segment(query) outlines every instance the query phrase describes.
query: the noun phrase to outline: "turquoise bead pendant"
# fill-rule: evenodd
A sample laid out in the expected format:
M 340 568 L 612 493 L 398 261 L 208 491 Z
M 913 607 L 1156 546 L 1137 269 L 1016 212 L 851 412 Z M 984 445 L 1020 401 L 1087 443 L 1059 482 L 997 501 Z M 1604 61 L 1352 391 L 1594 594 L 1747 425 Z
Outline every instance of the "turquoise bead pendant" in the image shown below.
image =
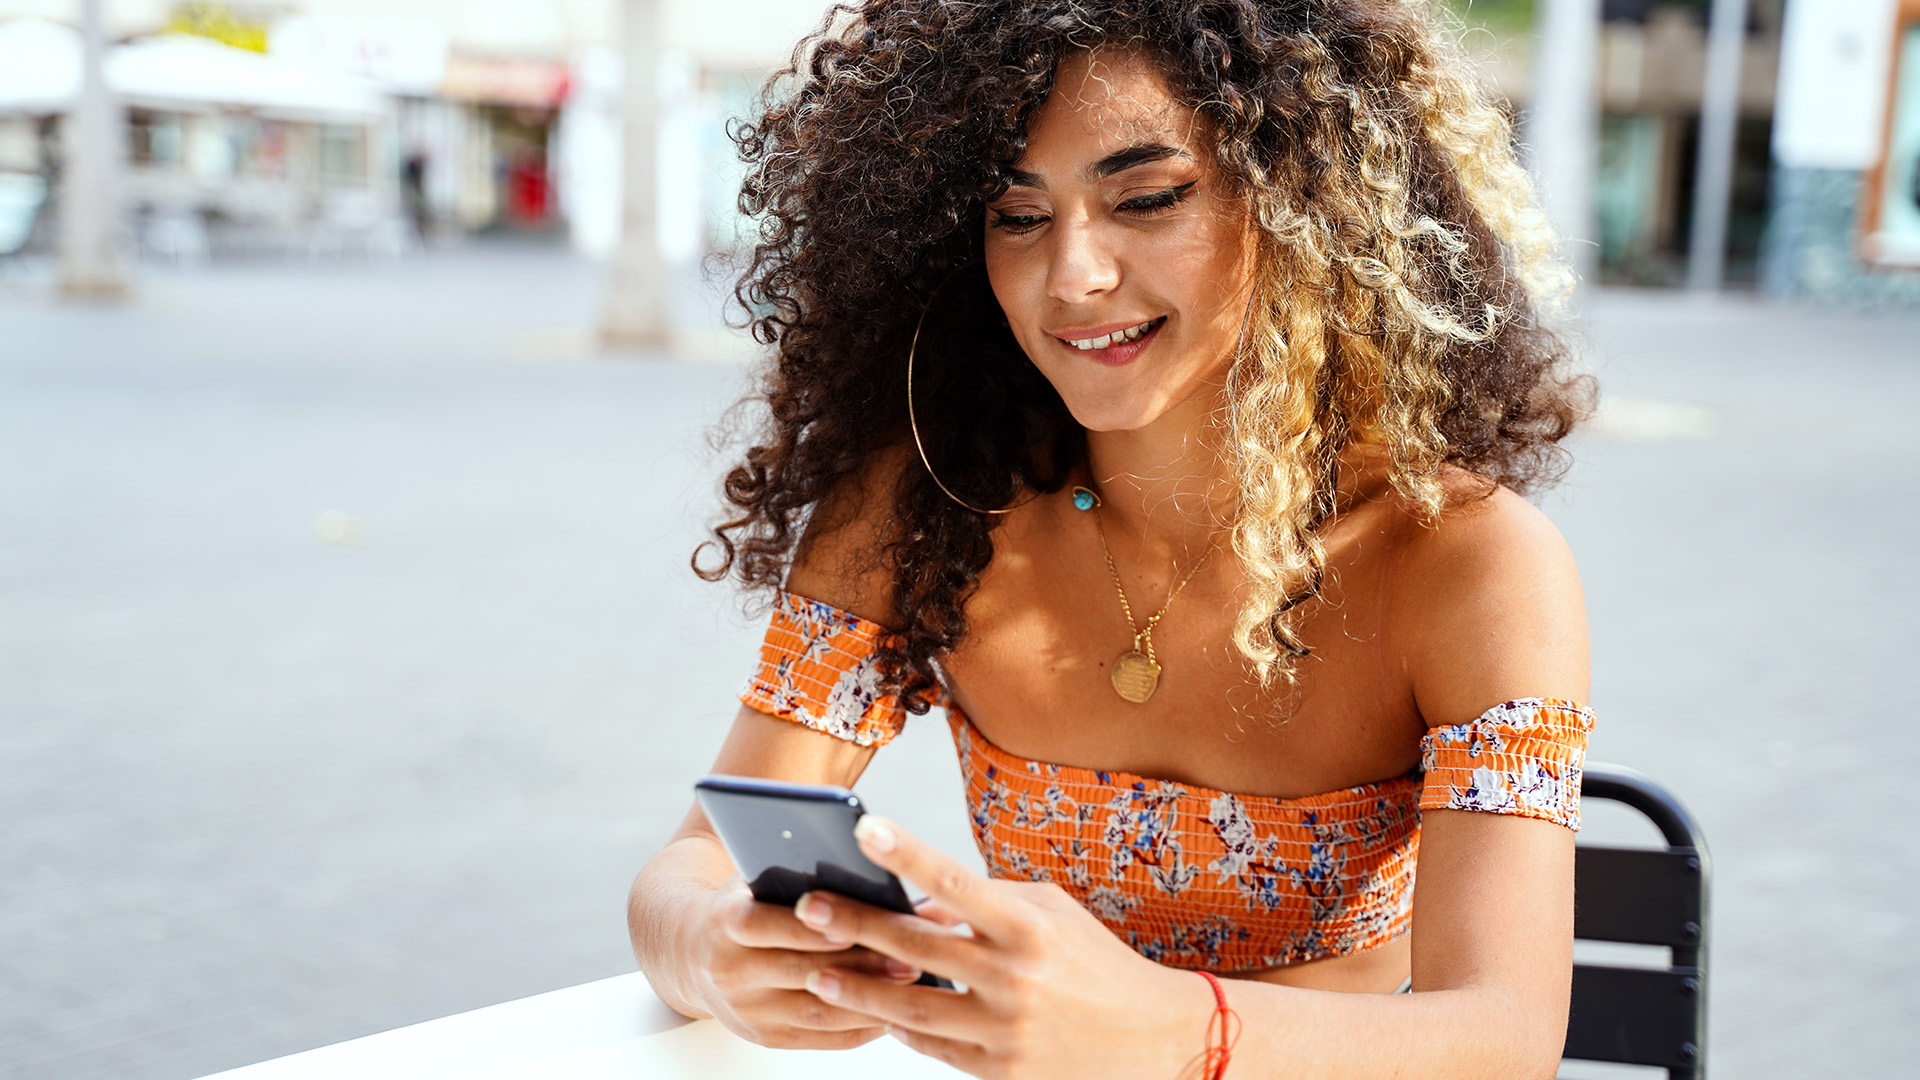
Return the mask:
M 1081 486 L 1077 486 L 1072 489 L 1073 503 L 1076 509 L 1083 511 L 1088 511 L 1099 505 L 1099 498 L 1091 489 Z

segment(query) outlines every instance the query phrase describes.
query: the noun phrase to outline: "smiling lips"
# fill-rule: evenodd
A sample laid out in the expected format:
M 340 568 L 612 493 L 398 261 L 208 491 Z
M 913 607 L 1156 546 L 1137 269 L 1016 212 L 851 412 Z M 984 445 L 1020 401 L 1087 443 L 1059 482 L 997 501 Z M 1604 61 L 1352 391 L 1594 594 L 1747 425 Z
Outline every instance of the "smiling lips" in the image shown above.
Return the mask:
M 1165 315 L 1136 324 L 1081 338 L 1068 338 L 1059 334 L 1054 335 L 1066 348 L 1092 354 L 1091 358 L 1110 365 L 1128 362 L 1144 349 L 1143 340 L 1152 336 L 1165 322 Z

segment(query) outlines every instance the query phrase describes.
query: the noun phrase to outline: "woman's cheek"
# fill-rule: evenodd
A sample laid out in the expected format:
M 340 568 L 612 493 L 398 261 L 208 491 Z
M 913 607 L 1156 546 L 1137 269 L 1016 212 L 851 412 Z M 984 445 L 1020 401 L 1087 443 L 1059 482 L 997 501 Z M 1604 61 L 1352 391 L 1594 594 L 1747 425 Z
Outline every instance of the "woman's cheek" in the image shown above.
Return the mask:
M 1035 258 L 1035 252 L 1022 250 L 1017 238 L 1002 237 L 990 233 L 985 247 L 984 258 L 990 289 L 1022 342 L 1026 344 L 1026 335 L 1037 323 L 1036 301 L 1044 300 L 1046 267 L 1043 261 Z

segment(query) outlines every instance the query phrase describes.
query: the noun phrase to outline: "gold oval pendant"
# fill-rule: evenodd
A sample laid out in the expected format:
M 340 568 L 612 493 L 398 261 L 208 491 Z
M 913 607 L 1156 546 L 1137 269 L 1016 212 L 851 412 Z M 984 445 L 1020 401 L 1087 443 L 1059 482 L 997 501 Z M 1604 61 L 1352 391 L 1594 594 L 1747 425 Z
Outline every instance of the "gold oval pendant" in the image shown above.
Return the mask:
M 1141 652 L 1129 651 L 1117 658 L 1112 667 L 1111 679 L 1114 689 L 1122 698 L 1134 703 L 1144 703 L 1154 694 L 1162 668 Z

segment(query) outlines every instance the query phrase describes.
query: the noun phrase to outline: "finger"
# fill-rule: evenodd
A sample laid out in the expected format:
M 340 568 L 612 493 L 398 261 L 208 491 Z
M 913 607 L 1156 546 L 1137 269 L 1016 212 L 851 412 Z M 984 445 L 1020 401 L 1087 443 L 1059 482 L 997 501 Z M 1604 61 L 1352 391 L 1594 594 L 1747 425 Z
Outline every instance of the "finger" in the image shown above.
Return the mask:
M 811 975 L 830 966 L 844 968 L 877 978 L 910 984 L 921 976 L 921 969 L 912 965 L 863 947 L 854 947 L 831 953 L 820 953 L 791 950 L 750 950 L 744 959 L 738 983 L 791 990 L 805 990 Z
M 987 1054 L 983 1047 L 973 1043 L 917 1032 L 894 1025 L 890 1032 L 891 1036 L 914 1051 L 943 1062 L 959 1070 L 976 1075 L 983 1075 L 988 1065 Z
M 735 1031 L 737 1035 L 770 1048 L 788 1050 L 835 1050 L 852 1049 L 870 1042 L 887 1034 L 887 1026 L 881 1025 L 846 1031 L 817 1031 L 809 1029 L 789 1027 L 774 1027 L 764 1031 Z
M 830 965 L 846 967 L 874 977 L 910 984 L 919 979 L 923 973 L 919 967 L 861 946 L 855 946 L 841 953 L 807 954 L 822 966 Z
M 928 897 L 972 926 L 980 935 L 990 938 L 1012 935 L 1018 925 L 1002 897 L 996 895 L 990 880 L 948 855 L 918 839 L 893 822 L 868 813 L 856 823 L 855 834 L 863 854 L 878 865 L 917 885 Z
M 915 903 L 915 914 L 949 928 L 956 928 L 964 924 L 964 920 L 959 915 L 930 897 L 925 897 Z
M 937 988 L 900 985 L 843 969 L 829 967 L 813 975 L 807 988 L 825 1003 L 918 1032 L 950 1039 L 979 1038 L 988 1022 L 973 995 Z
M 743 891 L 741 901 L 728 900 L 729 908 L 720 921 L 723 932 L 736 944 L 752 948 L 826 952 L 842 951 L 849 947 L 851 940 L 823 932 L 796 919 L 792 908 L 755 901 Z
M 856 943 L 881 954 L 934 973 L 975 985 L 995 977 L 995 962 L 971 936 L 917 915 L 907 915 L 874 907 L 838 894 L 816 892 L 803 895 L 795 910 L 799 918 L 824 933 Z
M 761 1027 L 783 1027 L 798 1031 L 838 1033 L 867 1032 L 870 1038 L 876 1028 L 884 1029 L 875 1017 L 829 1002 L 806 990 L 772 990 L 760 1003 L 759 1015 L 770 1020 Z

